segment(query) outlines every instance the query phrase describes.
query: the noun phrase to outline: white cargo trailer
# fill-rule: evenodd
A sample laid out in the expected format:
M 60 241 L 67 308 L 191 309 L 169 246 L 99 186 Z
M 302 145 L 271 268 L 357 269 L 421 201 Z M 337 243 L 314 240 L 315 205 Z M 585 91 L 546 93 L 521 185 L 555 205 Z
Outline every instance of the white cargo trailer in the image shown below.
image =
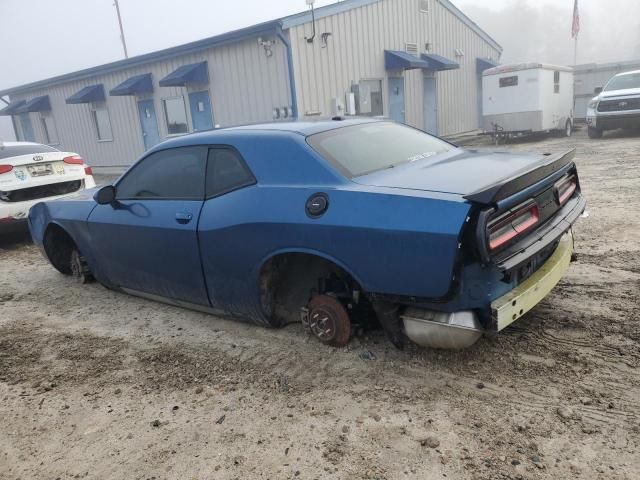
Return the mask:
M 536 63 L 505 65 L 485 70 L 482 77 L 483 119 L 483 129 L 486 134 L 494 135 L 497 139 L 517 135 L 539 132 L 559 131 L 570 137 L 573 125 L 574 92 L 573 69 L 569 67 L 549 65 Z

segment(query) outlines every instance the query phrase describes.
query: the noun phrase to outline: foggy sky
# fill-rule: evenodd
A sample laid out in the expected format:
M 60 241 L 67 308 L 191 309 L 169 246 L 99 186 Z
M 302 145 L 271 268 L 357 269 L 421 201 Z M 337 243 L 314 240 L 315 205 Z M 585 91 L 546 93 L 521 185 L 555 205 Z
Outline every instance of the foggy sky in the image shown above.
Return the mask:
M 115 11 L 111 0 L 0 0 L 0 89 L 14 86 L 117 60 L 123 57 Z M 304 0 L 180 0 L 120 0 L 121 9 L 129 54 L 133 56 L 199 39 L 301 11 L 306 9 Z M 503 46 L 503 63 L 534 61 L 564 64 L 573 64 L 573 44 L 570 38 L 572 0 L 453 0 L 457 5 Z M 580 0 L 582 27 L 578 52 L 578 63 L 603 62 L 640 58 L 640 3 L 636 0 Z M 7 118 L 0 117 L 0 139 L 8 139 L 11 128 Z M 334 0 L 316 0 L 316 7 L 336 2 Z
M 564 65 L 574 65 L 574 42 L 571 38 L 573 0 L 485 0 L 481 2 L 464 0 L 458 3 L 463 11 L 498 41 L 504 48 L 502 63 L 540 62 Z M 636 0 L 579 0 L 581 28 L 578 40 L 577 63 L 604 63 L 639 59 L 640 55 L 640 3 Z

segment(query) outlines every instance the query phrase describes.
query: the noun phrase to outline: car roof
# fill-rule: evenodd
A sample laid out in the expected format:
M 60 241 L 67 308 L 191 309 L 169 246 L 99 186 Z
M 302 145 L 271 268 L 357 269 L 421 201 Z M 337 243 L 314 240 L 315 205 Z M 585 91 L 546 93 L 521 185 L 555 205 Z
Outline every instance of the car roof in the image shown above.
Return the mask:
M 38 143 L 33 142 L 15 141 L 1 141 L 0 139 L 0 148 L 5 147 L 25 146 L 36 145 L 43 145 Z
M 615 75 L 615 77 L 628 75 L 639 74 L 640 72 L 640 70 L 634 70 L 632 71 L 622 72 Z
M 380 122 L 384 120 L 380 118 L 334 117 L 334 119 L 322 119 L 310 121 L 280 121 L 265 123 L 260 123 L 221 128 L 185 135 L 167 140 L 152 148 L 148 153 L 173 147 L 219 143 L 231 134 L 236 133 L 242 133 L 249 134 L 257 132 L 270 133 L 288 133 L 306 136 L 350 126 L 371 123 Z

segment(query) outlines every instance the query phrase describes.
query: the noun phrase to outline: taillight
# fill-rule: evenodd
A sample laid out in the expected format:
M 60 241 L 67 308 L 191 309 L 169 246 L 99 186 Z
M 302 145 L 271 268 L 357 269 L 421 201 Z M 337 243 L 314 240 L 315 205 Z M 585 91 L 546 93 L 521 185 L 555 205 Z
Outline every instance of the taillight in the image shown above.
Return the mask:
M 11 165 L 0 165 L 0 174 L 2 174 L 10 172 L 13 168 L 13 166 Z
M 64 163 L 76 165 L 80 165 L 84 164 L 84 162 L 83 158 L 78 155 L 74 155 L 74 156 L 65 157 L 63 160 Z
M 84 168 L 85 175 L 93 175 L 92 170 L 92 168 L 88 166 Z
M 559 204 L 562 205 L 569 199 L 572 197 L 577 188 L 577 179 L 576 175 L 572 175 L 559 180 L 554 186 L 555 193 Z
M 490 223 L 488 227 L 489 245 L 490 250 L 495 250 L 506 244 L 517 236 L 522 234 L 528 231 L 539 222 L 539 210 L 537 205 L 533 200 L 516 208 L 512 211 L 505 214 Z

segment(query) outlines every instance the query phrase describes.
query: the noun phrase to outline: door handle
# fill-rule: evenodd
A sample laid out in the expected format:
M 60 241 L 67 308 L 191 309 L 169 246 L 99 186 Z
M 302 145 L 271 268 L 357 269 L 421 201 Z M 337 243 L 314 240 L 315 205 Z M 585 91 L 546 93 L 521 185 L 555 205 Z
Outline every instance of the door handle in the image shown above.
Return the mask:
M 177 222 L 181 224 L 187 224 L 192 220 L 193 216 L 191 213 L 182 212 L 178 212 L 175 216 Z

